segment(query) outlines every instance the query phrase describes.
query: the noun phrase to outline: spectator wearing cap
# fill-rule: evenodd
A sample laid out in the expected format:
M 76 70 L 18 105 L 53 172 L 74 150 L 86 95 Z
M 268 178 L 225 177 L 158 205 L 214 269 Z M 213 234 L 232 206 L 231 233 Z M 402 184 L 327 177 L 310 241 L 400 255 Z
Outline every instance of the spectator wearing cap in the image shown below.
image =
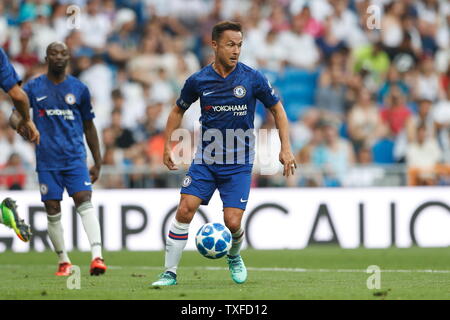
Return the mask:
M 114 30 L 107 41 L 107 52 L 109 60 L 112 63 L 119 66 L 124 66 L 128 60 L 136 55 L 138 48 L 140 38 L 138 36 L 135 32 L 135 14 L 133 10 L 124 8 L 119 10 L 116 15 L 114 26 Z

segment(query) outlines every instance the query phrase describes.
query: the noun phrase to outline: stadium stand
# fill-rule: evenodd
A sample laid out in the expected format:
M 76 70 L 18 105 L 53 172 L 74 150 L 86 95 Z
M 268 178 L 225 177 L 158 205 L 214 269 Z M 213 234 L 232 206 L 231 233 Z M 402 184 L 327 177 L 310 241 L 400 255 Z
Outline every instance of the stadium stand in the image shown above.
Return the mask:
M 302 164 L 290 186 L 362 186 L 352 176 L 357 172 L 375 173 L 366 185 L 448 184 L 450 120 L 450 3 L 444 0 L 244 0 L 145 0 L 141 1 L 123 0 L 5 0 L 0 2 L 0 43 L 25 81 L 45 71 L 45 48 L 49 42 L 57 40 L 66 42 L 71 50 L 71 73 L 86 83 L 91 90 L 105 165 L 99 188 L 132 188 L 177 187 L 185 172 L 168 173 L 163 166 L 161 159 L 162 133 L 168 113 L 187 77 L 211 62 L 210 35 L 207 31 L 215 23 L 224 19 L 240 20 L 245 30 L 241 61 L 262 71 L 271 82 L 283 101 L 292 129 L 292 143 Z M 32 146 L 11 135 L 7 122 L 11 103 L 2 92 L 0 98 L 0 189 L 36 188 Z M 436 157 L 426 170 L 434 179 L 420 179 L 417 169 L 408 162 L 408 154 L 422 154 L 431 144 L 438 149 Z M 407 127 L 420 127 L 425 122 L 433 125 L 425 143 L 409 136 Z M 280 186 L 279 175 L 263 176 L 255 174 L 254 186 Z M 67 7 L 74 4 L 80 8 L 79 29 L 68 25 Z M 368 8 L 372 5 L 380 7 L 379 27 L 370 25 Z M 269 120 L 263 106 L 258 106 L 256 128 L 264 128 Z M 419 104 L 425 98 L 432 104 L 426 118 L 420 117 Z M 193 123 L 198 119 L 198 111 L 193 110 L 184 126 L 195 134 Z M 351 145 L 352 156 L 337 155 L 335 146 Z M 337 140 L 327 138 L 329 121 L 337 124 Z M 311 109 L 318 110 L 318 116 L 305 120 Z M 363 90 L 367 90 L 366 100 L 359 100 Z

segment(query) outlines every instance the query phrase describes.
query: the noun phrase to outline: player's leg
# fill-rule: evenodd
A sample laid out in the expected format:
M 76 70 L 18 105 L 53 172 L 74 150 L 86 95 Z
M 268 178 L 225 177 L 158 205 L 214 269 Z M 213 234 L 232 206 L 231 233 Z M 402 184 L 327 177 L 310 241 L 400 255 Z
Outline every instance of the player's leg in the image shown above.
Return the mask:
M 240 208 L 226 207 L 224 209 L 224 220 L 225 224 L 232 234 L 232 246 L 227 256 L 227 262 L 229 266 L 230 274 L 233 281 L 239 284 L 244 283 L 247 278 L 247 270 L 245 266 L 244 262 L 240 254 L 240 250 L 242 242 L 244 238 L 244 232 L 241 225 L 242 218 L 244 210 Z
M 54 250 L 58 257 L 58 270 L 55 274 L 58 276 L 69 276 L 71 272 L 72 265 L 67 253 L 65 245 L 64 236 L 64 232 L 63 227 L 61 221 L 61 208 L 59 200 L 43 200 L 47 214 L 48 230 L 48 234 L 54 248 Z
M 151 285 L 173 285 L 177 283 L 176 278 L 177 268 L 188 239 L 189 226 L 196 211 L 201 204 L 207 205 L 215 190 L 215 180 L 207 165 L 197 164 L 193 163 L 191 166 L 188 173 L 183 181 L 182 187 L 180 192 L 181 196 L 175 217 L 171 224 L 166 242 L 165 266 L 166 270 L 161 276 L 159 280 Z
M 64 189 L 62 183 L 61 174 L 57 171 L 38 171 L 38 178 L 40 186 L 41 200 L 44 204 L 47 214 L 48 230 L 48 234 L 53 246 L 54 250 L 58 257 L 58 270 L 55 275 L 62 276 L 66 276 L 70 275 L 72 266 L 65 247 L 64 232 L 61 220 L 61 208 L 60 203 Z
M 27 242 L 29 241 L 32 235 L 31 230 L 29 225 L 25 223 L 24 219 L 21 219 L 17 210 L 16 201 L 8 197 L 4 199 L 0 205 L 0 223 L 14 230 L 16 234 L 22 241 Z
M 164 273 L 160 275 L 160 279 L 152 283 L 152 285 L 157 286 L 176 285 L 176 279 L 177 268 L 181 259 L 182 253 L 187 243 L 189 230 L 189 226 L 198 208 L 203 200 L 196 196 L 188 194 L 181 194 L 180 200 L 175 217 L 170 226 L 168 235 L 166 239 L 165 269 Z
M 252 167 L 248 165 L 237 165 L 235 170 L 230 174 L 229 168 L 224 174 L 219 173 L 218 178 L 218 187 L 224 207 L 224 220 L 225 224 L 232 234 L 232 246 L 227 257 L 231 277 L 235 283 L 242 283 L 246 281 L 247 277 L 247 271 L 243 260 L 240 254 L 240 250 L 244 237 L 244 232 L 241 223 L 242 219 L 249 197 L 251 178 L 251 173 Z
M 91 248 L 91 252 L 92 258 L 90 268 L 90 275 L 100 275 L 104 273 L 107 268 L 104 262 L 102 254 L 101 229 L 98 219 L 91 201 L 92 193 L 92 187 L 87 166 L 84 165 L 71 170 L 65 171 L 63 176 L 64 180 L 64 184 L 70 196 L 73 198 L 77 213 L 80 215 L 84 229 L 88 238 Z
M 224 220 L 225 224 L 232 234 L 232 245 L 228 255 L 235 256 L 240 255 L 241 244 L 242 244 L 244 237 L 244 231 L 241 225 L 242 218 L 243 216 L 244 210 L 240 208 L 226 207 L 224 210 Z

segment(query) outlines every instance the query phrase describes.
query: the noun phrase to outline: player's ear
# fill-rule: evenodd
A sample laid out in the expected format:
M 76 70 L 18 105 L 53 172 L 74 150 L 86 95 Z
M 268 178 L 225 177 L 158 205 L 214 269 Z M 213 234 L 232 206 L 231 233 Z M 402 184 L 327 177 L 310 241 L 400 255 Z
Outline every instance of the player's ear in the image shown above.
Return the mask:
M 216 50 L 217 50 L 218 44 L 216 40 L 212 40 L 211 44 L 213 49 Z

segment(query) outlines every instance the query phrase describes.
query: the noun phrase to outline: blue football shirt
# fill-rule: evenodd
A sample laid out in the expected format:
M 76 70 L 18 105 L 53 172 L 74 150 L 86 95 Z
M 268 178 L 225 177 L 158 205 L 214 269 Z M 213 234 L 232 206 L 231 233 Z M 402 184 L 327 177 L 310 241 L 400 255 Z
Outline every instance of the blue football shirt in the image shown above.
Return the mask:
M 7 56 L 6 54 L 2 48 L 0 48 L 0 87 L 6 92 L 10 91 L 14 86 L 22 81 L 20 79 L 13 67 L 9 61 Z
M 86 164 L 86 152 L 84 142 L 84 136 L 83 121 L 92 119 L 95 117 L 91 103 L 90 93 L 86 85 L 73 76 L 68 75 L 64 81 L 56 85 L 48 79 L 46 75 L 42 75 L 26 83 L 24 89 L 28 96 L 33 110 L 33 120 L 41 135 L 40 144 L 36 146 L 37 171 L 54 170 L 66 170 L 79 166 L 81 163 Z
M 239 62 L 231 73 L 225 78 L 219 75 L 210 64 L 188 78 L 185 83 L 177 103 L 178 107 L 186 110 L 200 97 L 201 115 L 200 119 L 202 140 L 194 160 L 197 163 L 238 164 L 252 164 L 254 159 L 254 121 L 256 102 L 257 98 L 267 108 L 274 106 L 280 100 L 271 85 L 262 73 L 244 64 Z

